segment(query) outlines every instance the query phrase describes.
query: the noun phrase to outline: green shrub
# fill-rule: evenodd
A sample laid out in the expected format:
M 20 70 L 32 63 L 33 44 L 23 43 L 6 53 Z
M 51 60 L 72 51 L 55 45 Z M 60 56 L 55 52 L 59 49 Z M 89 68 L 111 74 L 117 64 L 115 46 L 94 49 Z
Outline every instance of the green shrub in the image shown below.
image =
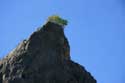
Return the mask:
M 48 21 L 56 23 L 63 26 L 67 25 L 68 21 L 64 19 L 63 19 L 57 15 L 52 15 L 54 16 L 50 16 L 48 19 Z

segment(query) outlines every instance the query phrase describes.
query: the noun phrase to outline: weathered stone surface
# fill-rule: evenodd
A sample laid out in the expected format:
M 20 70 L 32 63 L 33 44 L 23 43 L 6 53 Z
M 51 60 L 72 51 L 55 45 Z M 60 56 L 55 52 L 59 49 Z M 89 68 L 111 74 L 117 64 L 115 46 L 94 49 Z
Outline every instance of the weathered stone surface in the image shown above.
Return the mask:
M 2 60 L 0 62 L 0 83 L 96 83 L 96 80 L 92 77 L 90 73 L 85 70 L 84 67 L 83 67 L 77 63 L 73 62 L 70 58 L 70 47 L 67 39 L 64 34 L 63 27 L 60 26 L 56 24 L 49 22 L 46 24 L 41 28 L 33 33 L 28 39 L 23 41 L 12 51 Z

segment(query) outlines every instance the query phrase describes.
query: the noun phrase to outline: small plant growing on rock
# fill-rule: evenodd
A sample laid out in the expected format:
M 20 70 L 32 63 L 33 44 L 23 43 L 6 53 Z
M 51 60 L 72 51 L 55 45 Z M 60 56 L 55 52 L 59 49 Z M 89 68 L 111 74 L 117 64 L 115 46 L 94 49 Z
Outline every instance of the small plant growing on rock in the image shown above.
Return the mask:
M 52 15 L 54 16 L 50 16 L 48 19 L 48 22 L 52 22 L 60 25 L 63 26 L 67 25 L 68 21 L 64 19 L 63 19 L 57 15 Z

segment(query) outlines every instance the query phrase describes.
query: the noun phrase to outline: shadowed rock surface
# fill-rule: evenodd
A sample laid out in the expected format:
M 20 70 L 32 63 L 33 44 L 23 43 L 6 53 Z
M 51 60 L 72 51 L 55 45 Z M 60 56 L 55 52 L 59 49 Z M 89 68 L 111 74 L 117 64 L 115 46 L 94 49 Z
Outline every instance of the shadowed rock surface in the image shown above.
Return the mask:
M 77 63 L 73 62 L 70 58 L 70 47 L 67 39 L 64 34 L 64 28 L 61 26 L 60 25 L 49 22 L 43 26 L 43 27 L 36 31 L 26 40 L 25 40 L 22 42 L 12 51 L 2 60 L 0 62 L 0 83 L 96 83 L 96 80 L 92 77 L 90 73 L 85 70 L 84 67 L 83 67 Z

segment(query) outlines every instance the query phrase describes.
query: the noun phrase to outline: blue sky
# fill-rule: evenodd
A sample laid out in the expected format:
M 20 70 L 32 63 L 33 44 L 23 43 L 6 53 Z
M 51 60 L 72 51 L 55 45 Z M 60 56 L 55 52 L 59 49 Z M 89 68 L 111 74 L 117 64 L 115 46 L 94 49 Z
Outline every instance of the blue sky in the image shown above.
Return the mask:
M 64 18 L 66 18 L 69 22 L 69 23 L 65 30 L 65 33 L 69 41 L 71 48 L 71 54 L 72 60 L 81 64 L 82 65 L 97 79 L 98 83 L 125 83 L 125 55 L 125 42 L 125 8 L 125 1 L 123 0 L 0 0 L 0 52 L 0 56 L 1 58 L 8 54 L 11 50 L 17 46 L 19 42 L 20 42 L 24 39 L 28 38 L 31 33 L 37 29 L 37 27 L 42 26 L 49 15 L 57 14 Z

